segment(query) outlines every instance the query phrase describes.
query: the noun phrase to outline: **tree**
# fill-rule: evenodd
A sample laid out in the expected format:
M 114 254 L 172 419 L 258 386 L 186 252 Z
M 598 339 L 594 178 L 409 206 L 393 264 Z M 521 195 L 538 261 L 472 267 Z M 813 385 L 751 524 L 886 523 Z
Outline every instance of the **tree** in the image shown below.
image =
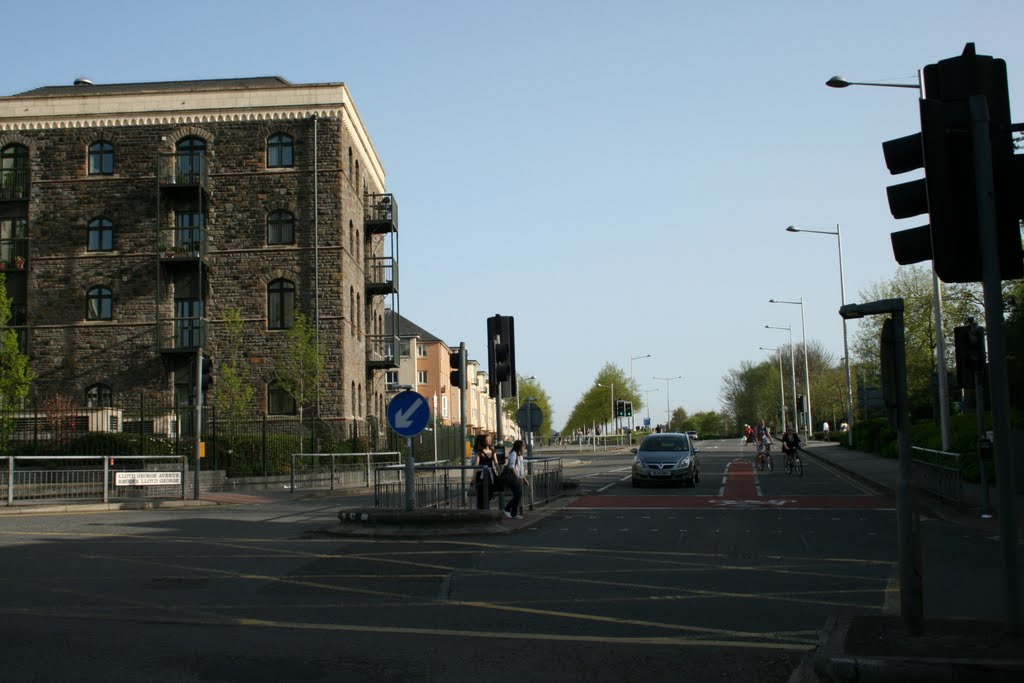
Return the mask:
M 300 429 L 300 451 L 303 447 L 302 428 L 304 407 L 314 403 L 320 398 L 320 383 L 325 371 L 325 360 L 318 347 L 315 329 L 301 312 L 296 312 L 293 325 L 288 331 L 288 339 L 286 348 L 276 359 L 277 378 L 281 385 L 295 400 L 298 406 Z
M 872 285 L 859 294 L 862 302 L 902 297 L 904 305 L 908 394 L 912 405 L 920 408 L 933 403 L 932 376 L 938 371 L 935 360 L 937 340 L 933 311 L 933 285 L 931 269 L 918 266 L 906 266 L 898 269 L 893 279 Z M 947 372 L 954 367 L 953 329 L 969 316 L 984 320 L 977 284 L 941 284 L 943 335 L 945 339 L 947 367 L 940 370 Z M 880 363 L 880 335 L 885 316 L 869 316 L 860 320 L 852 346 L 852 353 L 858 364 L 873 375 L 877 374 Z
M 583 395 L 572 410 L 562 431 L 563 434 L 570 434 L 577 428 L 585 429 L 594 424 L 601 424 L 614 421 L 611 390 L 614 385 L 614 400 L 624 400 L 633 402 L 634 415 L 643 407 L 637 382 L 627 376 L 622 369 L 612 363 L 606 363 L 598 374 L 590 388 Z
M 225 354 L 224 359 L 219 365 L 217 382 L 214 391 L 213 402 L 218 417 L 227 427 L 228 438 L 233 439 L 237 434 L 242 423 L 247 419 L 252 418 L 256 411 L 255 396 L 255 389 L 251 381 L 251 375 L 248 365 L 241 360 L 243 323 L 240 308 L 230 307 L 225 310 L 223 319 L 227 333 L 226 343 L 222 347 Z
M 11 316 L 11 299 L 7 293 L 5 276 L 0 272 L 0 450 L 6 451 L 10 438 L 14 431 L 16 424 L 14 416 L 22 407 L 34 376 L 29 367 L 28 357 L 20 350 L 16 331 L 8 326 Z
M 542 424 L 536 433 L 542 437 L 552 434 L 552 420 L 553 412 L 551 408 L 550 398 L 537 379 L 524 378 L 517 375 L 518 401 L 519 406 L 525 405 L 527 397 L 532 399 L 532 403 L 538 406 L 543 414 Z M 505 413 L 514 417 L 517 410 L 517 397 L 508 397 L 503 399 Z

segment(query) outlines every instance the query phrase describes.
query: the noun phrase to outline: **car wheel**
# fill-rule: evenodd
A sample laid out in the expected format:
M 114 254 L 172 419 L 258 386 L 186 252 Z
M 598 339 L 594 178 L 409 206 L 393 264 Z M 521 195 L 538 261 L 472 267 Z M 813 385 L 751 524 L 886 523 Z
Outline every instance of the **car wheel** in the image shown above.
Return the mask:
M 699 468 L 696 468 L 694 472 L 694 478 L 693 480 L 694 484 L 699 483 L 700 479 L 700 475 Z

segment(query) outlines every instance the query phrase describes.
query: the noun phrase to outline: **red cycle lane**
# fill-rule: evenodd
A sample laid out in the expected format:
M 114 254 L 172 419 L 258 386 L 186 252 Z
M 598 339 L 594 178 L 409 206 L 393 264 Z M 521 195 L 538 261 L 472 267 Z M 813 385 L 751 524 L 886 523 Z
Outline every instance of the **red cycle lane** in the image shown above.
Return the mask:
M 893 503 L 888 497 L 871 495 L 841 495 L 785 496 L 767 497 L 760 494 L 758 478 L 751 461 L 744 459 L 735 459 L 727 465 L 719 495 L 616 495 L 598 494 L 584 497 L 568 506 L 573 508 L 640 509 L 721 509 L 726 510 L 749 509 L 893 509 Z

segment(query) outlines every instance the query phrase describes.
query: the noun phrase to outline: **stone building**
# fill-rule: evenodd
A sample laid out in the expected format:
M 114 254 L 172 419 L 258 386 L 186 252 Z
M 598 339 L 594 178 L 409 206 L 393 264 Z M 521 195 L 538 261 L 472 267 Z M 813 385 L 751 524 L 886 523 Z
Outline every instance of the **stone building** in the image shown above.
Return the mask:
M 295 414 L 295 403 L 278 381 L 277 361 L 290 350 L 289 332 L 299 312 L 313 325 L 327 367 L 319 400 L 308 405 L 325 420 L 364 422 L 384 420 L 386 371 L 396 368 L 397 337 L 385 330 L 385 316 L 397 314 L 397 204 L 386 189 L 384 170 L 344 83 L 295 85 L 279 77 L 102 85 L 81 79 L 71 86 L 44 87 L 0 99 L 0 260 L 13 301 L 11 322 L 30 358 L 36 398 L 62 393 L 83 407 L 113 405 L 124 395 L 143 394 L 176 406 L 193 405 L 197 354 L 209 357 L 214 385 L 229 360 L 249 369 L 258 409 L 273 416 Z M 231 335 L 224 316 L 237 309 L 242 322 L 240 334 Z

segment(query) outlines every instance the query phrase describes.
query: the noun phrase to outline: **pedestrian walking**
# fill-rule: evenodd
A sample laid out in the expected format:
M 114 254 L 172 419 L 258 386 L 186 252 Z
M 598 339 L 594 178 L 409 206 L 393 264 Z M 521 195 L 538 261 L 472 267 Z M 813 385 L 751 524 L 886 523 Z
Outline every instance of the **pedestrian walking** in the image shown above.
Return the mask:
M 512 497 L 503 510 L 505 517 L 514 518 L 522 516 L 520 508 L 523 496 L 524 486 L 526 482 L 523 463 L 523 441 L 515 440 L 503 471 L 504 485 L 512 490 Z
M 490 508 L 490 501 L 494 496 L 496 478 L 494 453 L 491 443 L 491 436 L 487 434 L 478 434 L 475 439 L 471 459 L 471 466 L 477 468 L 474 477 L 476 492 L 477 509 L 485 510 Z

